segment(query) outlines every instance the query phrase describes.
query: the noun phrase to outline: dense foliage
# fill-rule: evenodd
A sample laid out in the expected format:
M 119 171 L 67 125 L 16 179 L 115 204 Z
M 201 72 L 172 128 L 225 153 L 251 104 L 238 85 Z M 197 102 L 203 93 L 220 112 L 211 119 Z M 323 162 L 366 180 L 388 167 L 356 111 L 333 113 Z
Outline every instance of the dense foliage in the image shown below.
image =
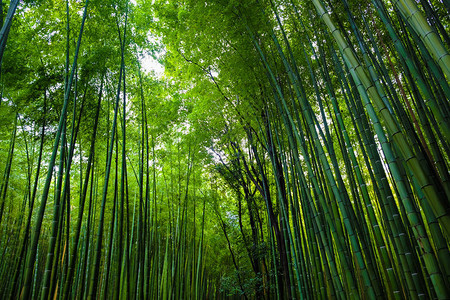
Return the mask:
M 0 277 L 0 299 L 220 299 L 228 297 L 250 299 L 450 299 L 450 53 L 450 6 L 447 0 L 309 0 L 179 0 L 10 1 L 0 1 Z M 164 75 L 149 69 L 149 60 L 164 65 Z

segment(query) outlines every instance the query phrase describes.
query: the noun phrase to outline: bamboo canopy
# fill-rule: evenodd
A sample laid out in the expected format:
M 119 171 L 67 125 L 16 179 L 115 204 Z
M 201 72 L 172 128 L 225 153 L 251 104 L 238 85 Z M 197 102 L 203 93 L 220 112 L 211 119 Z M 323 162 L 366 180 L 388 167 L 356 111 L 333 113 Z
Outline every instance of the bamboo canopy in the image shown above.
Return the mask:
M 450 299 L 450 6 L 448 1 L 420 0 L 251 0 L 239 1 L 93 0 L 19 1 L 0 1 L 0 257 L 0 299 L 441 299 Z

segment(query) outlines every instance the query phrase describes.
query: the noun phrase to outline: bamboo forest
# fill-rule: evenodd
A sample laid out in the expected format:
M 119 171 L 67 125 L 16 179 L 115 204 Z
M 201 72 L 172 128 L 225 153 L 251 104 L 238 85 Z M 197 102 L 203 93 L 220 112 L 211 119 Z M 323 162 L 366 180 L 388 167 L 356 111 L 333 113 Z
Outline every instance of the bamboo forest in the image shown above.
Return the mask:
M 1 0 L 0 11 L 0 299 L 258 299 L 450 299 L 450 0 L 9 0 Z

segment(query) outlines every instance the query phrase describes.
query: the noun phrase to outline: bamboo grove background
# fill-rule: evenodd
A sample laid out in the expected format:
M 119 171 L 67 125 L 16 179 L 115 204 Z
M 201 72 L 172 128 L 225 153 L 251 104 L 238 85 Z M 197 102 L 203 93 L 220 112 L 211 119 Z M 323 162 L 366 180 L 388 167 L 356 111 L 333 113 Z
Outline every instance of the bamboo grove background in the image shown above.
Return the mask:
M 449 1 L 432 0 L 323 0 L 93 1 L 11 1 L 1 1 L 0 62 L 0 171 L 0 299 L 12 299 L 434 299 L 450 299 L 450 159 L 450 72 Z M 145 70 L 144 62 L 150 55 L 166 66 L 163 77 Z

